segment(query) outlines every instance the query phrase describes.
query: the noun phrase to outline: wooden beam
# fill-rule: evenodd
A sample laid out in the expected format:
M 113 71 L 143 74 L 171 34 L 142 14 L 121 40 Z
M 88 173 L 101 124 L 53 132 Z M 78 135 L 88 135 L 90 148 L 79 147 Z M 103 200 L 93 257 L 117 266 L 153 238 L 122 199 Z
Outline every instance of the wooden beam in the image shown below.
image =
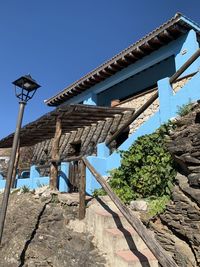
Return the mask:
M 142 50 L 150 52 L 154 50 L 148 42 L 145 42 L 141 47 Z
M 57 117 L 56 124 L 56 128 L 54 137 L 52 146 L 51 157 L 52 163 L 51 161 L 50 172 L 50 189 L 52 190 L 56 190 L 57 188 L 58 169 L 58 166 L 56 162 L 57 161 L 59 160 L 59 144 L 62 132 L 62 128 L 61 119 L 60 117 Z
M 113 65 L 107 67 L 108 69 L 109 70 L 115 73 L 119 71 L 119 68 L 117 68 Z
M 134 51 L 134 53 L 138 55 L 139 58 L 140 56 L 140 58 L 144 56 L 145 56 L 145 52 L 139 47 L 136 47 Z
M 152 40 L 151 42 L 158 44 L 160 46 L 164 45 L 164 42 L 157 36 L 155 36 Z
M 119 60 L 118 58 L 118 60 L 111 64 L 111 66 L 114 66 L 119 68 L 120 71 L 122 69 L 126 66 L 121 62 L 120 64 Z
M 134 55 L 130 53 L 128 53 L 128 54 L 124 56 L 127 60 L 128 58 L 131 64 L 135 62 L 137 60 L 135 56 L 134 58 Z
M 105 80 L 106 77 L 102 75 L 104 74 L 101 75 L 100 73 L 95 73 L 97 74 L 93 74 L 95 75 L 93 76 L 101 81 Z
M 103 75 L 104 74 L 108 76 L 106 77 L 109 77 L 113 75 L 113 72 L 112 72 L 108 70 L 104 70 L 106 69 L 102 70 Z
M 77 86 L 82 90 L 84 90 L 88 88 L 87 86 L 82 83 L 79 83 Z
M 85 200 L 86 192 L 86 167 L 83 161 L 81 159 L 78 164 L 79 164 L 79 173 L 80 177 L 79 184 L 79 220 L 81 220 L 85 218 L 86 206 Z
M 117 59 L 117 63 L 118 63 L 123 66 L 127 66 L 131 64 L 133 62 L 127 58 L 123 57 L 121 58 L 118 60 Z
M 111 74 L 112 75 L 116 73 L 116 69 L 115 71 L 112 67 L 108 68 L 110 67 L 106 67 L 105 70 L 107 72 Z
M 114 62 L 110 65 L 111 69 L 112 67 L 113 69 L 118 71 L 122 69 L 124 67 L 120 66 L 116 61 Z
M 126 205 L 122 203 L 118 196 L 114 193 L 109 185 L 105 180 L 94 168 L 85 157 L 83 157 L 83 161 L 92 174 L 101 185 L 111 199 L 119 210 L 130 224 L 135 230 L 145 243 L 163 267 L 178 267 L 174 260 L 172 258 L 161 246 L 156 240 L 149 232 L 137 216 L 134 216 L 130 211 Z
M 101 78 L 102 76 L 104 80 L 105 79 L 109 77 L 109 75 L 105 73 L 101 70 L 102 71 L 98 72 L 98 74 Z
M 139 60 L 141 58 L 135 54 L 135 50 L 134 50 L 129 53 L 129 54 L 133 56 L 135 59 L 135 60 Z

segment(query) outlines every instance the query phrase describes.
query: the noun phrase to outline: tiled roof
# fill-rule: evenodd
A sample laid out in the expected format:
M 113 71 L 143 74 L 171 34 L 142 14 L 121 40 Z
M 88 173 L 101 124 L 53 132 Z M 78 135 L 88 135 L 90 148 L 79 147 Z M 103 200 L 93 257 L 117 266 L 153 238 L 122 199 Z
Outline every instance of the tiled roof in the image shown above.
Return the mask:
M 147 35 L 138 41 L 122 51 L 118 54 L 104 63 L 75 82 L 54 96 L 45 101 L 46 104 L 50 106 L 57 106 L 88 89 L 106 79 L 110 77 L 121 70 L 132 64 L 170 42 L 176 39 L 181 35 L 187 32 L 188 30 L 193 29 L 200 35 L 200 29 L 198 25 L 178 12 L 175 16 L 165 23 L 151 32 Z

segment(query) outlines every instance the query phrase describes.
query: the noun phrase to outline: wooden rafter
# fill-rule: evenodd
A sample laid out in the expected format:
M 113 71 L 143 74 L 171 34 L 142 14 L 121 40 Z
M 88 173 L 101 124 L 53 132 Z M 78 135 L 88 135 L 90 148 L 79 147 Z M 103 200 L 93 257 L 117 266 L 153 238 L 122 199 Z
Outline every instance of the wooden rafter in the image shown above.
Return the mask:
M 134 110 L 129 108 L 109 107 L 104 107 L 84 105 L 76 104 L 78 105 L 64 105 L 59 107 L 53 111 L 44 115 L 37 120 L 28 124 L 22 128 L 20 133 L 21 141 L 21 146 L 30 146 L 43 141 L 54 137 L 56 126 L 55 128 L 57 117 L 62 116 L 62 130 L 63 134 L 68 133 L 72 131 L 78 130 L 78 128 L 84 128 L 92 124 L 96 124 L 100 121 L 103 121 L 109 118 L 113 119 L 115 115 L 120 115 L 127 111 L 135 112 Z M 13 133 L 0 141 L 0 147 L 9 147 L 12 145 Z

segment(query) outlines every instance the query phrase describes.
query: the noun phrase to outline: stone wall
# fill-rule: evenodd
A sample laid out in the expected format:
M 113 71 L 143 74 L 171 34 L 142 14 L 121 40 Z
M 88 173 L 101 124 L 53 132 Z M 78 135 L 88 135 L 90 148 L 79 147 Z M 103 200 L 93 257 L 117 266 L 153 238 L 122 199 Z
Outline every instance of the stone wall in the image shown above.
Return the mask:
M 178 92 L 190 79 L 194 76 L 194 74 L 190 74 L 192 75 L 189 75 L 185 77 L 181 78 L 183 79 L 179 79 L 174 83 L 173 83 L 172 87 L 174 91 L 174 92 Z
M 137 110 L 148 101 L 155 92 L 155 90 L 149 92 L 145 93 L 144 93 L 129 99 L 129 100 L 123 102 L 118 105 L 120 107 L 124 107 L 133 108 L 136 110 Z M 134 132 L 153 114 L 157 111 L 159 107 L 159 103 L 158 99 L 147 109 L 135 120 L 133 124 L 130 125 L 130 134 Z
M 150 223 L 151 228 L 154 230 L 156 237 L 161 244 L 174 258 L 180 267 L 193 267 L 200 266 L 200 104 L 198 104 L 193 107 L 193 111 L 184 117 L 178 118 L 176 122 L 178 127 L 171 135 L 170 140 L 168 140 L 167 146 L 177 165 L 178 173 L 176 179 L 176 184 L 173 190 L 171 203 L 167 206 L 166 211 L 155 220 Z
M 143 105 L 147 102 L 147 100 L 151 98 L 151 96 L 157 91 L 155 90 L 150 90 L 150 91 L 139 94 L 118 104 L 117 106 L 122 107 L 135 108 L 135 110 L 137 110 Z M 155 100 L 153 104 L 148 108 L 135 120 L 133 124 L 130 125 L 130 134 L 136 131 L 144 122 L 148 120 L 148 118 L 152 116 L 159 108 L 159 99 Z M 191 74 L 191 75 L 185 77 L 178 80 L 172 85 L 174 92 L 178 92 L 193 76 L 195 74 Z

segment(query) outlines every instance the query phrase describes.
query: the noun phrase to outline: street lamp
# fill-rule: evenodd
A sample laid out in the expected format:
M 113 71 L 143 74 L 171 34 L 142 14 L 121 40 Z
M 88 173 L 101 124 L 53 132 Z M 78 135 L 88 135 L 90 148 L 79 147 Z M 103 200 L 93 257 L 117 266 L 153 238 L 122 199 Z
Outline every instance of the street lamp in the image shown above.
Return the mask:
M 11 155 L 9 163 L 7 175 L 5 188 L 3 197 L 1 210 L 0 213 L 0 242 L 1 244 L 3 232 L 6 214 L 11 185 L 12 181 L 12 177 L 16 153 L 19 140 L 20 129 L 21 127 L 24 110 L 26 104 L 34 95 L 37 90 L 40 86 L 36 81 L 32 79 L 31 75 L 26 75 L 21 77 L 15 81 L 13 83 L 15 87 L 15 92 L 16 96 L 19 100 L 19 110 L 16 128 L 14 136 L 12 148 Z

